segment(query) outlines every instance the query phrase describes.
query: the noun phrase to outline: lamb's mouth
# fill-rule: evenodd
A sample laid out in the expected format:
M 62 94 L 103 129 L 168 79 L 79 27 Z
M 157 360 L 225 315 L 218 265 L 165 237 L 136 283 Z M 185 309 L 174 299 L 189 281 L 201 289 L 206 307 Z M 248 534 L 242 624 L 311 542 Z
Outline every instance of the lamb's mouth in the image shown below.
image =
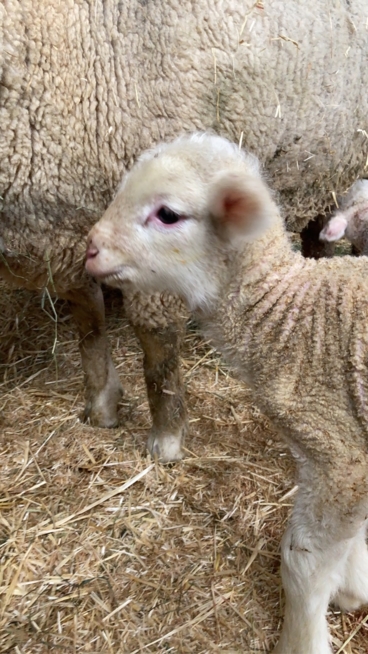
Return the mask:
M 127 265 L 121 265 L 116 269 L 112 271 L 105 272 L 100 274 L 94 275 L 100 282 L 110 286 L 118 287 L 124 282 L 131 280 L 133 277 L 133 270 L 131 266 Z

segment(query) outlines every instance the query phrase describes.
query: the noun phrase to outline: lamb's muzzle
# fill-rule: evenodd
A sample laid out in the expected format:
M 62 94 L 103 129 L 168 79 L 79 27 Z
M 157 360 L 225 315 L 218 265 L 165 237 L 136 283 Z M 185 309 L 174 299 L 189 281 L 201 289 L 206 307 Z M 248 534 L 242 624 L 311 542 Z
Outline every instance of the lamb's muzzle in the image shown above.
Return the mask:
M 89 270 L 102 277 L 108 266 L 119 272 L 119 281 L 132 277 L 141 288 L 179 292 L 202 324 L 204 331 L 253 389 L 256 402 L 288 442 L 297 463 L 299 492 L 282 545 L 282 575 L 286 597 L 284 626 L 276 652 L 280 654 L 331 654 L 326 616 L 329 601 L 333 600 L 343 608 L 354 608 L 368 601 L 368 554 L 365 539 L 368 508 L 368 259 L 347 257 L 316 261 L 306 260 L 292 250 L 279 211 L 255 161 L 223 138 L 201 134 L 184 137 L 144 155 L 126 178 L 112 205 L 93 229 L 91 245 L 100 251 L 86 262 Z M 179 218 L 168 222 L 159 218 L 171 212 Z

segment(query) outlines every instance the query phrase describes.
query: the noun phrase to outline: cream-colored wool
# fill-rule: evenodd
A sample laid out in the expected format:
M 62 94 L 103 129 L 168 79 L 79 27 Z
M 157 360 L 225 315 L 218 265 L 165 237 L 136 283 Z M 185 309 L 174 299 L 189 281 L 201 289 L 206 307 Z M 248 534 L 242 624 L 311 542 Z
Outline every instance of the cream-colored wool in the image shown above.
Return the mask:
M 98 219 L 111 199 L 123 172 L 132 165 L 140 152 L 160 140 L 169 139 L 185 131 L 211 128 L 232 140 L 239 141 L 262 160 L 274 188 L 280 191 L 289 227 L 297 230 L 333 201 L 332 193 L 339 194 L 363 174 L 368 151 L 366 102 L 363 90 L 368 88 L 368 6 L 366 0 L 314 0 L 310 2 L 275 0 L 257 3 L 252 0 L 191 0 L 150 1 L 78 0 L 8 0 L 0 5 L 0 74 L 1 78 L 0 195 L 4 220 L 0 233 L 10 252 L 26 254 L 42 262 L 47 239 L 52 245 L 51 265 L 54 276 L 63 274 L 61 260 L 62 234 L 67 235 L 66 262 L 72 274 L 79 275 L 79 267 L 71 264 L 82 257 L 85 225 Z
M 341 199 L 339 209 L 330 219 L 324 228 L 320 231 L 320 239 L 329 242 L 338 240 L 344 236 L 349 240 L 356 249 L 357 253 L 367 255 L 368 253 L 368 179 L 363 179 L 355 182 L 346 196 Z
M 292 250 L 280 213 L 260 175 L 257 163 L 224 139 L 203 134 L 181 139 L 146 153 L 124 181 L 113 203 L 90 233 L 87 267 L 90 273 L 117 287 L 128 278 L 144 289 L 179 292 L 200 321 L 205 332 L 254 391 L 255 400 L 289 445 L 297 463 L 299 490 L 292 516 L 282 544 L 282 574 L 286 596 L 284 628 L 276 652 L 280 654 L 331 654 L 326 619 L 327 604 L 332 599 L 346 610 L 368 602 L 368 552 L 365 542 L 368 508 L 368 258 L 349 257 L 319 260 L 306 259 Z
M 124 302 L 128 308 L 129 318 L 135 326 L 138 326 L 153 330 L 158 329 L 164 329 L 175 323 L 184 323 L 188 316 L 187 310 L 183 302 L 179 297 L 164 293 L 145 294 L 138 291 L 131 285 L 127 284 L 123 286 Z

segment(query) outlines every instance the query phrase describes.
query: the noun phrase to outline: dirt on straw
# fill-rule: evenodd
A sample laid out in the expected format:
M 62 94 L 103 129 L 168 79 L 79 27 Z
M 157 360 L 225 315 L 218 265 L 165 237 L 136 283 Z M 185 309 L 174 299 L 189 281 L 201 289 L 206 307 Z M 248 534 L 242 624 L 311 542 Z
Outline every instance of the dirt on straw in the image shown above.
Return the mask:
M 279 545 L 295 492 L 292 461 L 285 447 L 251 401 L 248 389 L 233 376 L 210 346 L 202 341 L 194 328 L 189 326 L 182 354 L 191 429 L 186 459 L 175 465 L 160 466 L 145 455 L 145 442 L 150 424 L 142 367 L 142 354 L 133 333 L 124 317 L 120 294 L 110 293 L 107 302 L 108 330 L 114 358 L 125 388 L 118 430 L 97 430 L 79 421 L 83 408 L 82 374 L 74 326 L 65 303 L 57 302 L 58 321 L 56 325 L 51 307 L 37 296 L 23 291 L 9 292 L 1 286 L 0 305 L 0 442 L 1 456 L 0 535 L 0 651 L 21 654 L 43 654 L 47 652 L 133 654 L 148 652 L 199 654 L 218 652 L 250 654 L 270 651 L 280 629 L 283 598 L 279 570 Z M 329 610 L 329 620 L 335 651 L 351 654 L 367 654 L 367 613 L 343 614 Z

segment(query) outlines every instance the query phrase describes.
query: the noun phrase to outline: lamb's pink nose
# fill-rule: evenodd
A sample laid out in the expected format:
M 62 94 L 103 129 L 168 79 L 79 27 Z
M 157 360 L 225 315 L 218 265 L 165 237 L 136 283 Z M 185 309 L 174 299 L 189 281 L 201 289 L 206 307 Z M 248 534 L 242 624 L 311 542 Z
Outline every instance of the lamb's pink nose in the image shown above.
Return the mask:
M 94 244 L 92 239 L 91 239 L 88 244 L 87 247 L 86 256 L 86 260 L 92 259 L 96 257 L 98 255 L 99 251 L 99 250 Z

